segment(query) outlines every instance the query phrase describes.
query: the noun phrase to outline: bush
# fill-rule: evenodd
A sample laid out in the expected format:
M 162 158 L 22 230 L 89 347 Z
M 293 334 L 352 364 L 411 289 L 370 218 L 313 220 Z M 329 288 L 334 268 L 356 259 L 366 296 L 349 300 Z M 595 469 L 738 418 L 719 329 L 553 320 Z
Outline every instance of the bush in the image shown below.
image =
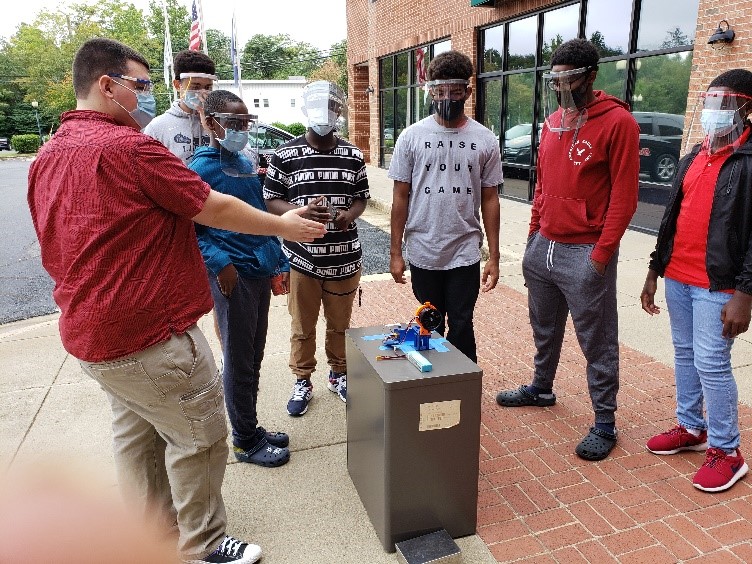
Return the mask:
M 299 136 L 304 134 L 307 130 L 307 127 L 303 124 L 299 122 L 295 122 L 286 127 L 288 131 L 295 136 Z
M 288 132 L 293 135 L 297 137 L 303 134 L 307 131 L 307 127 L 303 124 L 299 122 L 295 122 L 291 124 L 287 125 L 280 122 L 272 122 L 271 125 L 278 128 Z
M 11 144 L 14 150 L 15 150 L 19 153 L 35 153 L 39 150 L 40 144 L 39 136 L 35 134 L 25 134 L 21 135 L 15 135 L 11 137 Z

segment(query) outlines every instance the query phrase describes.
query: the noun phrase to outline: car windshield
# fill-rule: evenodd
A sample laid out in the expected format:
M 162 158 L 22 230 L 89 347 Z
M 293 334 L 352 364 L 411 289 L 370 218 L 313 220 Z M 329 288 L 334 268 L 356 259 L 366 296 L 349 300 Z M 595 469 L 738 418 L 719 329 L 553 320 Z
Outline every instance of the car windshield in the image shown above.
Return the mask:
M 518 124 L 509 129 L 505 133 L 505 139 L 511 139 L 531 134 L 532 128 L 532 124 Z

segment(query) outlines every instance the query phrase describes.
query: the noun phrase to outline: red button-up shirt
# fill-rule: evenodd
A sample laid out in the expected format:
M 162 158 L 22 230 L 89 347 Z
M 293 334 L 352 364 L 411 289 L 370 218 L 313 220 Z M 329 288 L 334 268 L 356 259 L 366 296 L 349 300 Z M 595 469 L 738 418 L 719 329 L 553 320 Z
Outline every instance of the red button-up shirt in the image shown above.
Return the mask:
M 192 218 L 202 210 L 211 188 L 159 142 L 129 127 L 117 125 L 109 115 L 92 111 L 76 110 L 63 114 L 59 130 L 40 151 L 29 172 L 28 203 L 41 248 L 42 263 L 56 284 L 52 295 L 61 310 L 60 331 L 65 349 L 78 358 L 93 363 L 126 356 L 168 339 L 172 333 L 182 333 L 213 307 L 206 272 L 197 244 Z

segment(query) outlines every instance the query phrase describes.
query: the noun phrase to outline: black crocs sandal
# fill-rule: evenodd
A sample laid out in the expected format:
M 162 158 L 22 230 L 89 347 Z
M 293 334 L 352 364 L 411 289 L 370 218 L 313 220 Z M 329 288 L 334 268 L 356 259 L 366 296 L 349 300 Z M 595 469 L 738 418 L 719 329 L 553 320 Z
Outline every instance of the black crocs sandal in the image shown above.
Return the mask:
M 263 427 L 259 426 L 258 429 L 265 434 L 267 442 L 276 447 L 284 448 L 289 446 L 289 437 L 286 433 L 282 432 L 272 432 L 266 431 Z
M 587 434 L 576 447 L 575 452 L 580 458 L 590 461 L 599 461 L 604 459 L 608 456 L 615 446 L 617 442 L 617 436 L 602 430 L 592 426 Z
M 496 397 L 497 404 L 506 407 L 520 407 L 527 406 L 542 407 L 553 406 L 557 400 L 555 394 L 551 394 L 551 397 L 544 397 L 528 392 L 525 386 L 521 385 L 517 390 L 500 391 Z
M 265 467 L 277 467 L 286 464 L 290 458 L 290 453 L 289 449 L 276 447 L 270 444 L 265 439 L 251 450 L 244 450 L 239 447 L 232 447 L 236 458 L 240 462 L 250 463 Z

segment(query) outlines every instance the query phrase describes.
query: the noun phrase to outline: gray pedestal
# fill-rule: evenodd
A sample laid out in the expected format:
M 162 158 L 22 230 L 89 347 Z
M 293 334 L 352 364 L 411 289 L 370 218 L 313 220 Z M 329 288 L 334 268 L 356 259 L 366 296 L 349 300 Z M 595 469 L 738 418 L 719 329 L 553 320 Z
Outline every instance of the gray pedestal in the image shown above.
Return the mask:
M 396 543 L 444 528 L 454 538 L 474 534 L 477 522 L 477 496 L 480 432 L 481 369 L 449 344 L 450 352 L 424 351 L 420 352 L 434 365 L 431 372 L 422 373 L 405 360 L 376 361 L 377 356 L 389 352 L 380 351 L 381 339 L 365 340 L 361 337 L 386 333 L 385 327 L 348 329 L 346 338 L 348 374 L 347 427 L 348 471 L 379 538 L 387 552 L 394 552 Z

